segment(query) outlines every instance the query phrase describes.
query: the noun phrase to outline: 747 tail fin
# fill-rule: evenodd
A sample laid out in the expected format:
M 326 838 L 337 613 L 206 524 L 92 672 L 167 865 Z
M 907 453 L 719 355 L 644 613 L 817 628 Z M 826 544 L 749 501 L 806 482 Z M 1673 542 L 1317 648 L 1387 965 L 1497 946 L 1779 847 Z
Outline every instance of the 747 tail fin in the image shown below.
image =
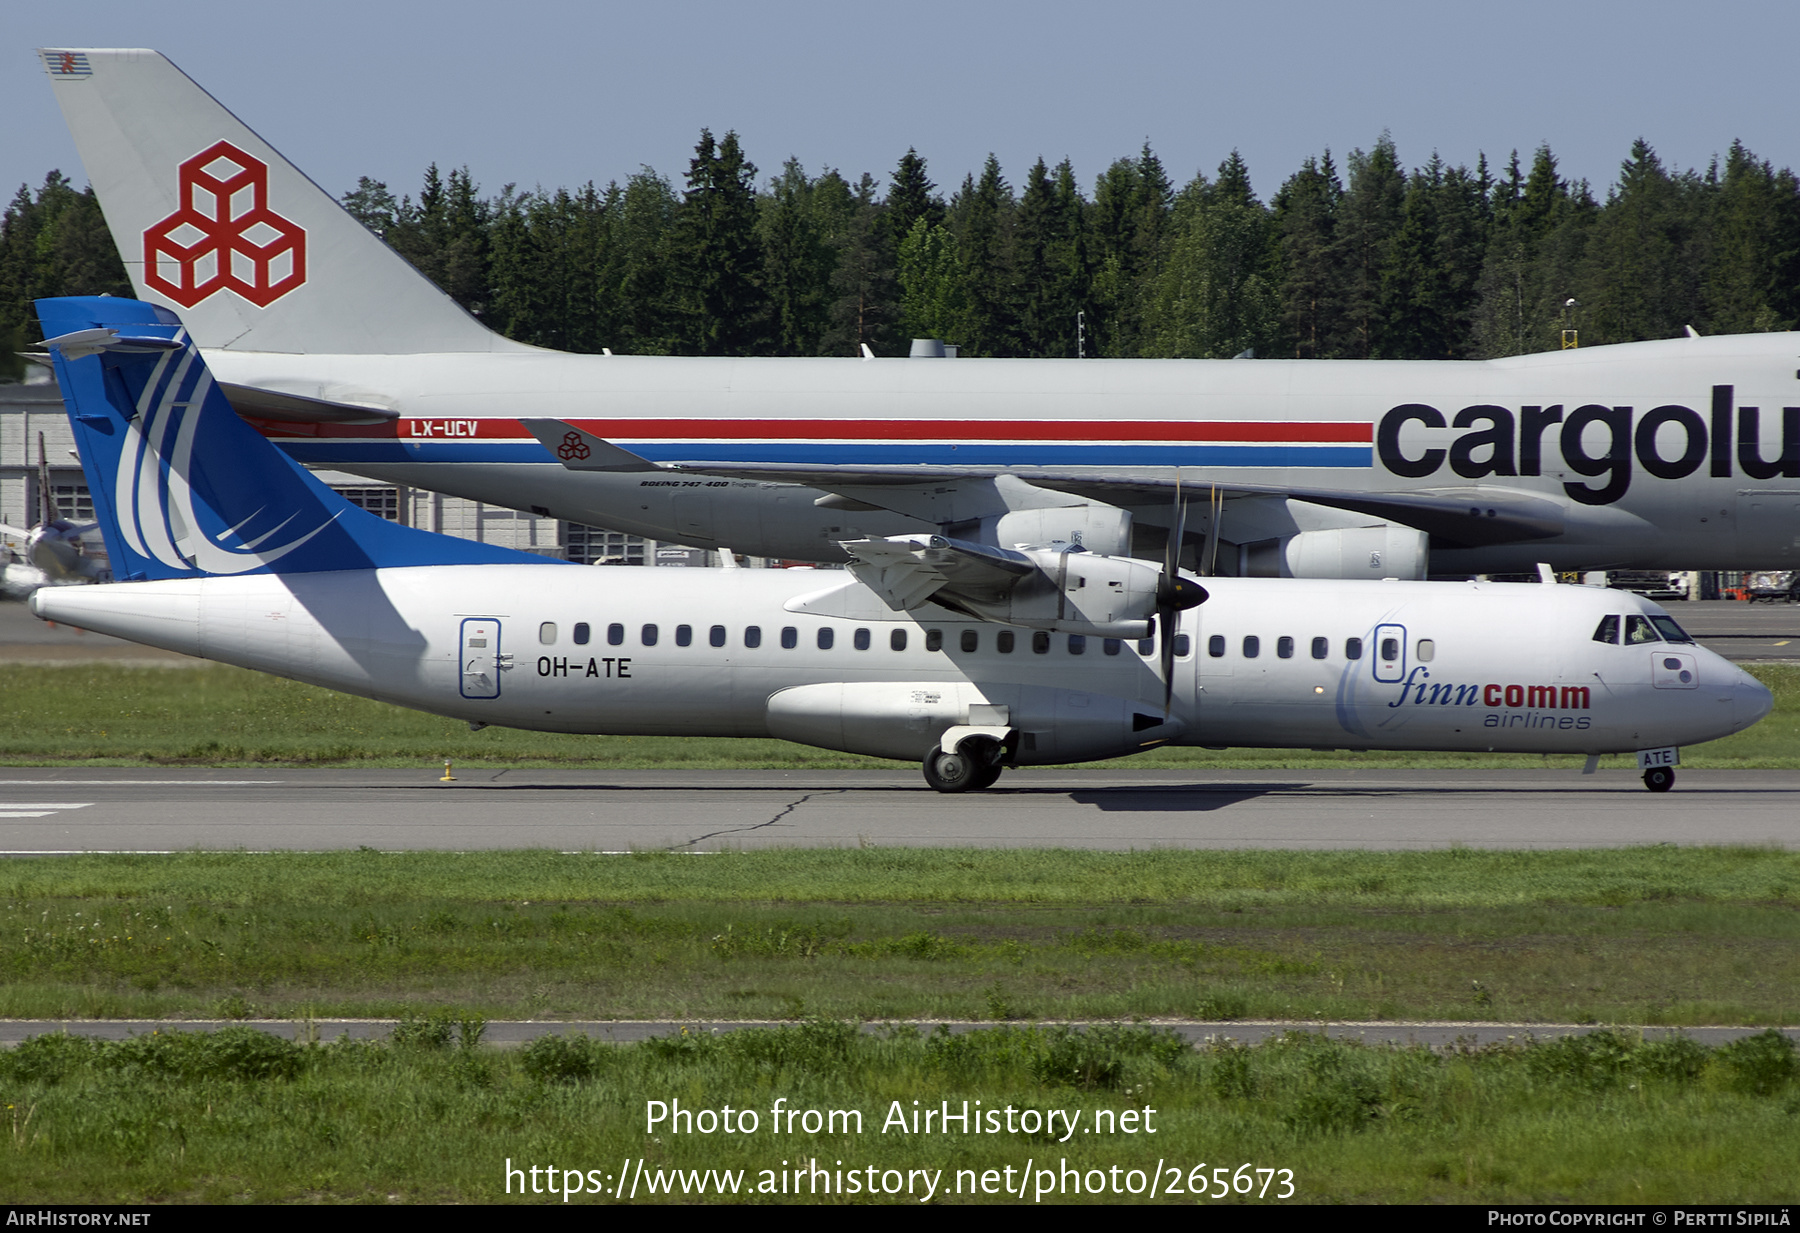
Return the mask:
M 116 578 L 124 581 L 482 563 L 545 563 L 542 557 L 396 525 L 351 505 L 290 460 L 235 414 L 173 313 L 153 304 L 108 297 L 41 299 L 37 307 Z
M 484 327 L 157 51 L 140 49 L 42 49 L 39 53 L 138 297 L 179 310 L 194 342 L 203 348 L 296 353 L 385 353 L 484 352 L 526 349 Z

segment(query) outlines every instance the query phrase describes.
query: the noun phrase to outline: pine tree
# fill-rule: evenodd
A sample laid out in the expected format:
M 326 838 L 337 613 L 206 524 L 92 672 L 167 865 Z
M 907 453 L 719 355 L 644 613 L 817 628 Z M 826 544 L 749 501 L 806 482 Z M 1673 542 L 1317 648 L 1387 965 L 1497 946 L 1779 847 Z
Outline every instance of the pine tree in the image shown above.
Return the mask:
M 1088 293 L 1084 209 L 1067 159 L 1052 174 L 1040 157 L 1029 174 L 1014 217 L 1013 251 L 1018 289 L 1018 345 L 1022 355 L 1042 357 L 1068 357 L 1076 354 L 1076 315 L 1087 307 Z
M 1711 227 L 1710 261 L 1704 288 L 1709 332 L 1740 333 L 1792 328 L 1795 321 L 1775 308 L 1781 288 L 1781 250 L 1795 241 L 1792 231 L 1795 202 L 1793 176 L 1780 177 L 1768 162 L 1759 160 L 1735 140 L 1728 154 Z
M 490 255 L 492 208 L 479 197 L 467 167 L 452 171 L 446 184 L 435 163 L 428 167 L 417 206 L 407 197 L 402 202 L 383 238 L 427 277 L 478 319 L 487 322 L 492 295 Z
M 341 197 L 340 202 L 344 209 L 378 237 L 385 238 L 395 225 L 401 207 L 385 183 L 363 176 L 358 179 L 357 188 Z
M 682 281 L 685 323 L 683 349 L 702 355 L 748 355 L 767 348 L 770 331 L 770 305 L 761 284 L 763 261 L 757 230 L 757 210 L 754 186 L 755 167 L 745 159 L 734 131 L 715 144 L 711 131 L 704 129 L 689 168 L 687 186 L 671 240 L 673 270 Z
M 1379 319 L 1382 275 L 1388 264 L 1390 250 L 1403 220 L 1406 183 L 1392 138 L 1385 132 L 1370 153 L 1355 149 L 1348 158 L 1349 184 L 1338 211 L 1335 263 L 1342 277 L 1340 332 L 1332 342 L 1333 353 L 1344 358 L 1369 358 L 1374 354 L 1382 324 Z
M 865 172 L 851 193 L 849 208 L 842 230 L 832 238 L 837 257 L 831 285 L 836 296 L 832 311 L 832 324 L 820 345 L 827 354 L 858 355 L 865 344 L 878 355 L 893 355 L 900 346 L 893 329 L 898 315 L 898 295 L 891 235 L 873 178 Z
M 1373 351 L 1378 358 L 1411 359 L 1461 358 L 1467 351 L 1485 240 L 1485 172 L 1473 176 L 1464 168 L 1446 168 L 1437 154 L 1410 179 L 1401 222 L 1383 266 Z
M 604 286 L 616 300 L 617 337 L 611 345 L 617 351 L 641 354 L 672 354 L 680 350 L 682 317 L 676 291 L 671 287 L 672 247 L 679 201 L 669 181 L 647 167 L 628 179 L 620 196 L 613 226 L 615 257 Z
M 910 148 L 898 164 L 885 200 L 886 215 L 891 239 L 896 250 L 920 219 L 925 219 L 928 228 L 943 224 L 946 212 L 945 203 L 926 173 L 926 161 Z
M 42 337 L 32 301 L 47 297 L 106 294 L 129 297 L 134 294 L 92 188 L 77 191 L 59 171 L 51 171 L 34 198 L 27 185 L 22 185 L 0 221 L 0 354 L 0 374 L 18 377 L 23 371 L 13 352 Z
M 1164 262 L 1173 190 L 1161 164 L 1146 142 L 1137 158 L 1116 160 L 1097 181 L 1089 231 L 1093 269 L 1089 290 L 1095 313 L 1089 324 L 1097 355 L 1127 357 L 1144 353 L 1143 315 L 1150 289 Z
M 1268 352 L 1280 329 L 1276 254 L 1271 214 L 1253 195 L 1246 166 L 1235 150 L 1220 166 L 1215 182 L 1199 175 L 1178 197 L 1172 219 L 1168 258 L 1155 284 L 1155 294 L 1147 309 L 1146 324 L 1154 354 L 1177 358 L 1229 358 L 1247 350 Z
M 847 205 L 850 191 L 835 171 L 827 171 L 815 186 L 796 159 L 789 159 L 761 199 L 758 229 L 764 260 L 763 282 L 773 316 L 773 353 L 793 356 L 818 354 L 824 336 L 830 327 L 833 298 L 831 282 L 838 254 L 832 240 L 844 230 L 841 205 L 834 211 L 828 203 L 833 198 Z
M 1706 206 L 1706 188 L 1697 175 L 1671 176 L 1647 142 L 1639 138 L 1621 167 L 1620 178 L 1596 219 L 1576 294 L 1583 306 L 1582 342 L 1588 344 L 1680 336 L 1684 326 L 1701 320 L 1700 274 L 1693 245 L 1700 238 L 1697 214 Z
M 1338 323 L 1340 286 L 1335 239 L 1336 218 L 1343 192 L 1328 149 L 1320 159 L 1306 158 L 1300 170 L 1285 183 L 1271 202 L 1280 253 L 1279 289 L 1282 353 L 1298 358 L 1327 358 L 1330 354 L 1329 341 L 1340 333 Z
M 965 281 L 964 289 L 969 335 L 962 344 L 973 354 L 983 356 L 1011 356 L 1019 354 L 1017 283 L 1012 244 L 1012 225 L 1017 203 L 994 154 L 988 155 L 980 180 L 967 179 L 948 211 L 950 228 L 957 237 L 958 254 Z

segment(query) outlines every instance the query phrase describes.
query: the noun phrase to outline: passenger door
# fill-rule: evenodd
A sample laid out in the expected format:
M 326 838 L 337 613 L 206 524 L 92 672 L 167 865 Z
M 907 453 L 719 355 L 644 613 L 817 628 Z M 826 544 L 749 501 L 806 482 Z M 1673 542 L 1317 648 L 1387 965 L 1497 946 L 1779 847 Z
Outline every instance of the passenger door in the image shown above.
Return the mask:
M 462 697 L 472 699 L 490 699 L 500 696 L 501 638 L 500 620 L 487 618 L 469 618 L 462 622 L 460 640 L 460 691 Z

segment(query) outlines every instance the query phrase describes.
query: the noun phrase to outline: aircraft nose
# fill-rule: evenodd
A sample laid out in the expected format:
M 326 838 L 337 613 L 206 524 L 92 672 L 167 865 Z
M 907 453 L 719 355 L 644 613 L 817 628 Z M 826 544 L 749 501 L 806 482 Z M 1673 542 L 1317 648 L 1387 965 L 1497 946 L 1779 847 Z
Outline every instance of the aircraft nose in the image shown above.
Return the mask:
M 1770 714 L 1773 708 L 1773 694 L 1767 687 L 1753 677 L 1739 669 L 1734 702 L 1735 718 L 1739 729 L 1747 728 Z

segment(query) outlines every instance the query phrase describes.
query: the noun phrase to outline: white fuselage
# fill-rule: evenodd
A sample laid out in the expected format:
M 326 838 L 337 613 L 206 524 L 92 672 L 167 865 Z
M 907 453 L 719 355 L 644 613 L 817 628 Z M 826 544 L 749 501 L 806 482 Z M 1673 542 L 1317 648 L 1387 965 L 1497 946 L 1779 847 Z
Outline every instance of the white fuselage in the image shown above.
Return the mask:
M 1179 467 L 1187 484 L 1294 491 L 1457 493 L 1478 510 L 1483 492 L 1544 497 L 1561 509 L 1557 534 L 1485 546 L 1432 548 L 1433 573 L 1531 571 L 1540 560 L 1559 568 L 1758 568 L 1800 563 L 1800 410 L 1800 335 L 1768 333 L 1640 343 L 1484 361 L 1111 361 L 940 359 L 729 359 L 574 355 L 530 349 L 434 354 L 282 354 L 207 348 L 205 357 L 221 381 L 393 409 L 401 418 L 380 426 L 266 426 L 283 449 L 303 462 L 674 541 L 810 560 L 843 560 L 837 540 L 931 530 L 930 524 L 890 511 L 814 507 L 819 489 L 690 474 L 569 472 L 516 422 L 521 416 L 564 419 L 655 462 L 853 466 L 939 465 L 1166 479 Z M 1264 504 L 1224 518 L 1221 537 L 1236 544 L 1306 530 L 1309 511 Z M 1167 499 L 1118 497 L 1143 522 L 1166 521 Z
M 1768 713 L 1770 693 L 1738 668 L 1694 643 L 1602 644 L 1593 638 L 1604 617 L 1662 613 L 1634 595 L 1585 587 L 1206 579 L 1210 601 L 1182 615 L 1172 704 L 1166 722 L 1156 654 L 1150 645 L 1010 629 L 930 609 L 896 615 L 843 575 L 814 571 L 629 571 L 549 565 L 482 565 L 203 579 L 40 591 L 32 607 L 48 619 L 477 723 L 573 733 L 772 736 L 885 757 L 918 759 L 952 726 L 998 721 L 1018 731 L 1016 763 L 1056 763 L 1114 756 L 1165 743 L 1187 745 L 1599 753 L 1685 745 L 1729 735 Z

